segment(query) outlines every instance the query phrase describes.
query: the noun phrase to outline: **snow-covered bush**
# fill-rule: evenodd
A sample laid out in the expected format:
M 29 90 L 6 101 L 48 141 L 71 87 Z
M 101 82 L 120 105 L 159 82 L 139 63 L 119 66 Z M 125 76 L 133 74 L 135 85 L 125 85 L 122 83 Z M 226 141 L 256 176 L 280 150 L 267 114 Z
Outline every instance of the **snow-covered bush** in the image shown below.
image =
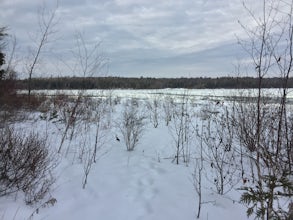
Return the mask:
M 83 179 L 83 188 L 85 188 L 89 174 L 91 170 L 93 164 L 97 162 L 100 157 L 108 152 L 106 145 L 108 136 L 111 126 L 111 118 L 112 108 L 111 103 L 104 99 L 91 99 L 88 110 L 91 112 L 91 117 L 83 121 L 83 128 L 80 132 L 81 144 L 80 142 L 79 157 L 83 165 L 84 176 Z
M 232 189 L 240 180 L 240 175 L 239 175 L 241 168 L 238 164 L 236 147 L 232 145 L 235 141 L 234 129 L 230 123 L 230 118 L 229 111 L 225 108 L 220 107 L 217 109 L 214 107 L 215 103 L 211 103 L 205 106 L 201 109 L 202 125 L 202 130 L 197 132 L 197 136 L 204 146 L 204 153 L 207 171 L 208 175 L 206 175 L 207 180 L 211 182 L 215 187 L 216 192 L 222 195 L 226 193 Z
M 166 126 L 168 126 L 170 121 L 172 120 L 172 110 L 174 105 L 174 101 L 172 97 L 170 96 L 166 96 L 163 101 L 163 105 L 164 115 Z
M 127 151 L 132 151 L 137 145 L 143 133 L 145 125 L 145 121 L 146 117 L 145 116 L 138 107 L 138 102 L 133 100 L 131 100 L 131 102 L 125 104 L 123 113 L 122 118 L 118 125 L 118 127 L 122 135 L 127 148 Z
M 147 101 L 146 104 L 148 110 L 150 114 L 150 120 L 152 123 L 155 129 L 156 128 L 157 128 L 159 124 L 159 118 L 160 114 L 159 116 L 160 102 L 159 97 L 155 96 L 153 100 Z
M 27 135 L 16 131 L 10 128 L 5 128 L 0 131 L 0 173 L 0 196 L 11 194 L 20 191 L 24 192 L 26 203 L 30 204 L 38 201 L 44 198 L 50 190 L 50 188 L 54 181 L 54 179 L 51 173 L 52 168 L 55 166 L 54 161 L 50 154 L 46 143 L 46 139 L 39 137 L 36 133 L 31 133 Z
M 244 150 L 243 151 L 244 156 L 251 165 L 249 176 L 251 180 L 250 184 L 245 185 L 240 189 L 244 191 L 241 197 L 241 201 L 249 206 L 247 213 L 249 216 L 255 212 L 257 217 L 261 217 L 266 216 L 266 219 L 285 219 L 288 214 L 287 206 L 293 194 L 292 173 L 292 132 L 293 126 L 292 119 L 286 114 L 281 114 L 281 107 L 277 104 L 273 105 L 264 102 L 258 107 L 256 103 L 243 104 L 241 103 L 235 106 L 236 113 L 232 122 L 236 132 L 237 137 Z
M 192 117 L 191 110 L 189 107 L 189 98 L 187 94 L 183 94 L 180 98 L 178 103 L 172 106 L 172 112 L 173 118 L 169 125 L 169 131 L 174 141 L 175 149 L 175 158 L 176 164 L 179 164 L 180 158 L 182 158 L 184 162 L 187 166 L 190 160 L 190 154 L 191 140 L 193 135 L 192 132 L 193 132 L 192 125 Z

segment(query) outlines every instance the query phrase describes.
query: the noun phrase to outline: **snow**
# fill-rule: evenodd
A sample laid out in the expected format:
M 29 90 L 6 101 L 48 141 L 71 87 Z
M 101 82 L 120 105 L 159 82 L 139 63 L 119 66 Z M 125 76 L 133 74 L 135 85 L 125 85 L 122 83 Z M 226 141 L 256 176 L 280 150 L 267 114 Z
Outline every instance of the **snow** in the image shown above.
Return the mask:
M 181 88 L 175 89 L 167 88 L 165 89 L 156 89 L 151 90 L 145 89 L 138 90 L 132 89 L 124 89 L 102 90 L 95 89 L 91 90 L 84 90 L 84 95 L 92 96 L 95 97 L 102 96 L 106 97 L 110 95 L 113 97 L 126 98 L 131 98 L 148 99 L 156 97 L 159 95 L 162 96 L 168 96 L 175 97 L 184 94 L 188 95 L 196 100 L 209 99 L 213 100 L 216 99 L 224 99 L 228 97 L 235 96 L 244 96 L 242 95 L 257 96 L 257 89 L 204 89 L 185 89 Z M 79 90 L 33 90 L 32 93 L 38 94 L 55 95 L 59 93 L 61 94 L 76 95 L 81 91 Z M 264 89 L 262 90 L 264 93 L 274 97 L 280 97 L 282 94 L 282 90 L 274 88 L 275 89 Z M 293 99 L 293 89 L 289 88 L 287 98 L 289 99 Z M 27 94 L 27 91 L 25 90 L 20 90 L 19 93 Z
M 64 146 L 64 150 L 70 145 L 69 155 L 55 155 L 59 162 L 54 172 L 56 178 L 50 196 L 58 201 L 55 204 L 41 208 L 41 203 L 29 206 L 24 203 L 21 193 L 0 198 L 0 219 L 6 220 L 35 219 L 33 220 L 44 219 L 48 220 L 65 219 L 76 220 L 85 219 L 126 220 L 146 220 L 161 219 L 176 220 L 180 219 L 189 220 L 196 218 L 197 208 L 197 197 L 192 180 L 192 174 L 194 167 L 194 160 L 187 166 L 183 163 L 177 165 L 173 162 L 174 156 L 174 145 L 170 130 L 161 116 L 158 128 L 154 128 L 151 123 L 148 123 L 143 136 L 134 151 L 128 152 L 117 127 L 113 125 L 106 131 L 107 139 L 102 147 L 104 151 L 90 170 L 86 187 L 82 189 L 82 181 L 84 176 L 83 163 L 77 160 L 76 150 L 81 146 L 82 130 L 77 131 L 78 137 L 71 142 L 67 140 Z M 248 219 L 246 215 L 246 207 L 239 203 L 240 192 L 234 189 L 224 195 L 219 195 L 213 190 L 210 182 L 206 181 L 203 185 L 203 205 L 200 219 L 216 219 L 235 220 Z M 41 112 L 33 112 L 25 121 L 16 123 L 14 126 L 19 129 L 28 131 L 33 130 L 47 135 L 52 152 L 59 148 L 62 132 L 62 125 L 40 119 Z M 141 99 L 146 99 L 145 94 L 151 94 L 141 91 L 130 91 L 115 91 L 113 97 L 120 95 L 123 99 L 121 103 L 131 96 Z M 122 111 L 122 104 L 117 104 L 112 112 L 113 121 L 117 121 Z M 89 140 L 94 134 L 94 129 L 90 129 L 88 136 Z M 168 93 L 178 94 L 178 91 L 170 90 L 164 90 Z M 199 103 L 195 110 L 200 109 L 205 101 Z M 202 91 L 202 96 L 206 96 L 212 92 Z M 119 143 L 115 138 L 116 134 L 121 138 Z M 214 94 L 223 95 L 213 91 Z

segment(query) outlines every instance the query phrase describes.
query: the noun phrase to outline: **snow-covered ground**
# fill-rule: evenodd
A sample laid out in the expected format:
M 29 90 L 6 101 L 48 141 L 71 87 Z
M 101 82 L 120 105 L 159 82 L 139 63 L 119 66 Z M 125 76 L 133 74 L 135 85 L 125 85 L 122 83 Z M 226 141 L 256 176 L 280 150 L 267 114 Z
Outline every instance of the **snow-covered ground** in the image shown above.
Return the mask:
M 71 142 L 68 133 L 60 154 L 56 154 L 66 127 L 58 119 L 61 115 L 61 110 L 57 113 L 59 117 L 49 120 L 46 114 L 40 112 L 26 113 L 27 117 L 24 121 L 16 122 L 13 127 L 22 130 L 39 132 L 47 137 L 51 151 L 56 153 L 55 157 L 59 164 L 53 172 L 56 180 L 48 197 L 56 199 L 54 203 L 46 206 L 42 205 L 45 200 L 40 203 L 29 206 L 24 203 L 21 193 L 0 198 L 0 220 L 36 219 L 59 220 L 65 219 L 76 220 L 84 219 L 125 220 L 176 220 L 180 219 L 187 220 L 196 219 L 198 199 L 194 186 L 192 175 L 194 171 L 199 145 L 197 141 L 190 141 L 190 160 L 188 164 L 181 161 L 178 166 L 175 162 L 175 156 L 176 149 L 172 132 L 172 121 L 169 125 L 165 123 L 162 98 L 159 102 L 158 119 L 159 124 L 157 128 L 153 126 L 151 114 L 147 107 L 146 94 L 153 95 L 144 91 L 123 91 L 116 90 L 111 93 L 113 100 L 112 107 L 107 105 L 101 118 L 100 137 L 101 144 L 97 156 L 97 162 L 92 164 L 85 189 L 82 187 L 87 159 L 85 152 L 90 152 L 96 132 L 96 125 L 90 120 L 85 123 L 81 120 L 76 126 Z M 238 202 L 241 192 L 236 190 L 235 186 L 223 195 L 219 195 L 216 191 L 214 184 L 210 181 L 213 177 L 207 168 L 202 181 L 202 205 L 200 219 L 247 220 L 246 207 Z M 133 151 L 128 153 L 119 128 L 124 107 L 128 99 L 134 96 L 139 99 L 137 106 L 146 116 L 146 123 L 143 135 L 138 144 Z M 189 107 L 200 126 L 201 109 L 206 108 L 216 112 L 218 107 L 214 101 L 206 101 L 194 100 Z M 202 91 L 201 97 L 205 97 L 210 94 L 225 96 L 216 91 Z M 179 94 L 174 90 L 164 90 L 169 94 Z M 242 181 L 238 178 L 237 186 L 241 186 Z M 190 137 L 195 136 L 195 130 L 190 133 Z M 235 179 L 240 177 L 235 173 Z
M 257 90 L 255 89 L 202 89 L 175 89 L 165 88 L 167 89 L 147 90 L 122 89 L 104 90 L 83 90 L 84 95 L 96 97 L 101 95 L 108 96 L 123 98 L 133 98 L 148 99 L 160 96 L 168 96 L 177 97 L 185 94 L 189 96 L 195 100 L 209 99 L 210 100 L 222 100 L 226 98 L 236 97 L 243 96 L 248 96 L 252 97 L 257 95 Z M 40 94 L 42 93 L 48 95 L 56 95 L 56 93 L 59 93 L 71 95 L 77 95 L 81 90 L 33 90 L 32 93 Z M 279 97 L 283 94 L 281 89 L 263 89 L 263 92 L 267 94 L 272 97 Z M 288 89 L 287 99 L 293 99 L 293 89 Z M 21 93 L 27 93 L 26 89 L 18 92 Z

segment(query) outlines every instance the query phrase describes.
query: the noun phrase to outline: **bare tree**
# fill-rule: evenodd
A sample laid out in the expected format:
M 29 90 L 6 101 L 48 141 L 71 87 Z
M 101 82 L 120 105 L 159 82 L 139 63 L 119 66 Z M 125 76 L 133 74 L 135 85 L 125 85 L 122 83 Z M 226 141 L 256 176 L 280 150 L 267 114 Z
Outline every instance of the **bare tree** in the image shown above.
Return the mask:
M 171 96 L 167 96 L 164 98 L 163 107 L 164 111 L 165 119 L 166 126 L 168 126 L 170 121 L 172 120 L 172 110 L 171 110 L 174 103 L 173 103 L 174 101 Z
M 156 95 L 151 99 L 153 100 L 147 101 L 147 107 L 150 113 L 150 118 L 152 123 L 155 129 L 156 128 L 157 128 L 159 124 L 159 114 L 160 104 L 160 100 L 158 95 Z
M 243 187 L 244 192 L 240 200 L 249 205 L 247 212 L 248 215 L 255 213 L 258 218 L 265 219 L 285 218 L 288 213 L 283 209 L 284 205 L 280 205 L 281 198 L 291 197 L 293 188 L 292 179 L 292 120 L 287 112 L 288 79 L 292 71 L 293 57 L 293 21 L 292 17 L 293 7 L 293 2 L 288 0 L 267 1 L 263 0 L 262 10 L 262 16 L 258 16 L 254 13 L 244 4 L 245 9 L 256 24 L 254 28 L 243 26 L 249 40 L 239 41 L 252 60 L 253 67 L 258 78 L 258 85 L 257 96 L 253 103 L 245 106 L 242 102 L 236 108 L 236 115 L 233 123 L 238 130 L 237 134 L 241 144 L 249 151 L 248 155 L 253 163 L 256 175 L 254 184 L 248 187 Z M 268 102 L 263 91 L 263 78 L 273 73 L 282 78 L 282 89 L 280 100 L 272 105 L 272 101 Z
M 173 108 L 172 106 L 173 114 L 172 112 L 173 118 L 169 127 L 169 130 L 173 139 L 175 143 L 175 149 L 176 149 L 174 161 L 175 159 L 177 165 L 178 163 L 179 165 L 180 157 L 184 158 L 183 159 L 183 161 L 187 166 L 190 160 L 190 148 L 191 142 L 190 144 L 192 134 L 190 133 L 192 132 L 191 125 L 192 116 L 189 108 L 189 99 L 188 95 L 184 92 L 178 101 L 180 103 L 174 103 Z
M 92 99 L 90 104 L 91 108 L 90 111 L 92 115 L 91 116 L 90 121 L 92 121 L 95 132 L 94 144 L 93 153 L 93 161 L 95 164 L 97 160 L 100 155 L 98 155 L 98 152 L 101 151 L 102 147 L 105 145 L 107 137 L 107 132 L 110 127 L 108 120 L 109 120 L 107 116 L 111 114 L 111 107 L 112 109 L 111 103 L 106 99 L 100 98 L 96 100 Z
M 74 67 L 73 72 L 75 72 L 78 74 L 82 74 L 82 77 L 91 77 L 102 74 L 101 71 L 108 66 L 107 65 L 107 59 L 104 55 L 101 50 L 101 46 L 102 42 L 100 41 L 96 42 L 92 42 L 86 41 L 83 33 L 77 31 L 75 35 L 76 45 L 75 51 L 73 51 L 73 55 L 76 61 Z
M 87 151 L 82 155 L 87 156 L 84 159 L 83 167 L 84 169 L 84 175 L 83 179 L 82 188 L 85 189 L 87 182 L 89 173 L 90 173 L 91 168 L 94 163 L 94 154 L 89 150 Z
M 204 162 L 203 147 L 203 136 L 200 134 L 203 134 L 204 129 L 204 125 L 205 124 L 201 123 L 201 131 L 199 131 L 198 125 L 196 128 L 196 133 L 199 138 L 200 136 L 200 142 L 199 155 L 200 156 L 195 159 L 195 165 L 194 170 L 192 174 L 193 185 L 197 194 L 198 198 L 198 202 L 197 217 L 198 219 L 200 217 L 201 209 L 203 201 L 202 200 L 202 183 L 204 167 L 203 162 Z
M 38 23 L 39 33 L 35 40 L 33 39 L 35 43 L 35 47 L 31 52 L 31 59 L 30 57 L 31 62 L 28 65 L 28 96 L 30 101 L 31 89 L 31 80 L 34 73 L 36 67 L 40 59 L 41 54 L 46 45 L 50 42 L 50 38 L 56 33 L 55 29 L 57 24 L 56 13 L 58 7 L 58 3 L 57 6 L 53 11 L 48 11 L 44 5 L 39 11 L 38 16 Z
M 207 178 L 216 188 L 217 193 L 222 195 L 230 191 L 239 181 L 239 177 L 236 178 L 236 172 L 242 169 L 237 165 L 236 158 L 236 150 L 233 145 L 234 139 L 234 127 L 231 126 L 230 121 L 229 111 L 225 108 L 217 109 L 212 109 L 213 102 L 209 105 L 200 110 L 205 112 L 205 115 L 202 121 L 204 125 L 201 133 L 197 135 L 197 136 L 204 145 L 205 162 L 207 162 L 208 172 Z
M 81 95 L 78 95 L 78 96 L 74 102 L 70 103 L 69 99 L 68 102 L 66 105 L 70 107 L 68 108 L 64 108 L 64 106 L 61 106 L 61 111 L 66 114 L 64 114 L 64 120 L 63 122 L 65 126 L 64 132 L 63 130 L 61 141 L 58 149 L 58 153 L 60 153 L 65 140 L 70 128 L 72 128 L 71 136 L 72 138 L 73 134 L 78 117 L 82 112 L 80 109 L 80 104 L 81 106 L 82 99 Z M 69 104 L 73 104 L 71 105 Z
M 73 69 L 70 65 L 67 65 L 73 73 L 82 74 L 83 80 L 83 88 L 85 88 L 85 77 L 91 77 L 95 75 L 99 75 L 101 70 L 107 65 L 107 60 L 101 52 L 100 49 L 101 42 L 91 43 L 87 42 L 84 38 L 84 35 L 80 32 L 76 32 L 76 47 L 73 53 L 74 61 L 74 65 Z M 71 127 L 71 132 L 70 136 L 72 140 L 75 130 L 75 126 L 80 115 L 84 113 L 82 110 L 85 106 L 89 106 L 88 99 L 84 95 L 84 89 L 81 89 L 78 93 L 72 108 L 67 110 L 70 114 L 69 120 L 67 120 L 58 151 L 60 153 L 61 150 L 66 137 Z

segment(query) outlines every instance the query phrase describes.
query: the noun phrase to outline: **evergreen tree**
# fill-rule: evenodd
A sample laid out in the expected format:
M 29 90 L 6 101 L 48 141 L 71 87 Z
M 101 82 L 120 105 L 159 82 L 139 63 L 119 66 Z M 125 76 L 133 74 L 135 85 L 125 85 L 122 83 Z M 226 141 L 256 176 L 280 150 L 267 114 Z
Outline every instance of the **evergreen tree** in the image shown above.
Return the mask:
M 5 44 L 4 38 L 5 38 L 7 34 L 6 33 L 6 28 L 4 27 L 0 27 L 0 80 L 3 80 L 5 77 L 5 71 L 6 70 L 2 69 L 2 67 L 5 63 L 5 53 L 3 51 L 5 47 L 6 43 Z

